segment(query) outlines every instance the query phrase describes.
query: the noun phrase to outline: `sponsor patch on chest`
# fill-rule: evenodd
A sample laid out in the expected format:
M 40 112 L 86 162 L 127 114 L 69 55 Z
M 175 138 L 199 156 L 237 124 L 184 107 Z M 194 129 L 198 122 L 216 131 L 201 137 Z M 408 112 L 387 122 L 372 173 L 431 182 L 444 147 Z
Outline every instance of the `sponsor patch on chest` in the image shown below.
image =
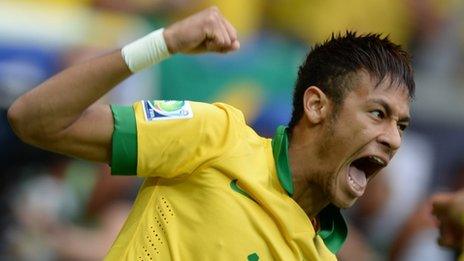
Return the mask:
M 187 101 L 163 100 L 156 100 L 152 101 L 144 100 L 142 101 L 145 118 L 146 121 L 169 120 L 170 119 L 185 119 L 193 117 L 193 112 L 191 108 L 190 103 Z

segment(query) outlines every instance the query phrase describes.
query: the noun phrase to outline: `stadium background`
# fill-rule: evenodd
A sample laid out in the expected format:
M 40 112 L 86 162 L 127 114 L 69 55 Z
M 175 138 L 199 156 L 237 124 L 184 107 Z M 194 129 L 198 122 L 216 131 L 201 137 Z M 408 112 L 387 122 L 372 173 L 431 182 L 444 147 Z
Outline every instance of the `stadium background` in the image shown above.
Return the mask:
M 238 30 L 242 47 L 239 52 L 224 56 L 213 54 L 189 57 L 178 55 L 128 80 L 104 98 L 103 102 L 129 104 L 138 99 L 185 99 L 211 102 L 223 101 L 240 108 L 257 131 L 270 137 L 278 124 L 286 123 L 290 114 L 292 89 L 298 66 L 311 45 L 329 37 L 331 33 L 349 29 L 361 32 L 382 32 L 404 46 L 413 54 L 416 74 L 417 96 L 412 108 L 413 122 L 398 156 L 384 173 L 373 182 L 366 195 L 354 208 L 346 211 L 351 227 L 351 233 L 347 244 L 340 254 L 340 260 L 453 260 L 455 253 L 435 246 L 436 233 L 425 199 L 433 192 L 454 190 L 464 186 L 464 90 L 463 84 L 464 2 L 456 0 L 284 0 L 142 0 L 134 1 L 112 0 L 4 0 L 0 2 L 0 159 L 1 166 L 0 201 L 0 260 L 100 260 L 110 246 L 127 214 L 140 182 L 136 178 L 110 177 L 107 166 L 80 161 L 44 152 L 23 144 L 12 134 L 6 119 L 6 110 L 15 98 L 63 68 L 88 58 L 117 48 L 151 31 L 212 4 L 216 4 Z

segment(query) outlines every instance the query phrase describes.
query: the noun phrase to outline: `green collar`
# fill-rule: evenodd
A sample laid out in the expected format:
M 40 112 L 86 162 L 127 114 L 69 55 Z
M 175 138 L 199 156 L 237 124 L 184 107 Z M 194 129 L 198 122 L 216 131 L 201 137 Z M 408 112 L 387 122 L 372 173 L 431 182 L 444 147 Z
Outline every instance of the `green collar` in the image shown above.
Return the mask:
M 318 215 L 318 219 L 320 220 L 321 228 L 317 233 L 323 240 L 328 249 L 333 253 L 336 254 L 341 248 L 346 239 L 348 231 L 346 222 L 340 212 L 340 209 L 330 203 L 329 205 L 322 210 Z M 294 192 L 293 182 L 288 160 L 288 140 L 287 127 L 282 125 L 277 128 L 276 133 L 272 141 L 273 156 L 275 161 L 278 178 L 282 186 L 291 198 Z
M 288 161 L 288 137 L 286 131 L 286 127 L 282 125 L 277 128 L 276 133 L 272 141 L 272 146 L 274 159 L 276 164 L 277 175 L 282 186 L 289 195 L 289 196 L 293 196 L 294 190 L 292 178 Z

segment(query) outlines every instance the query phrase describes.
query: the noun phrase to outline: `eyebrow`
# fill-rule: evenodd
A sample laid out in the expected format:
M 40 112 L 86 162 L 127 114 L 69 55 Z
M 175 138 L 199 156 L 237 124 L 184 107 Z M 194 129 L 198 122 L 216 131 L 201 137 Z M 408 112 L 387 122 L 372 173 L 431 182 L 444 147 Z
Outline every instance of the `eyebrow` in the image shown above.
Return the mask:
M 382 106 L 383 106 L 386 111 L 387 115 L 391 116 L 392 112 L 391 106 L 384 100 L 383 99 L 379 99 L 375 98 L 376 99 L 371 99 L 370 102 L 376 103 L 381 105 Z M 398 122 L 405 123 L 409 124 L 410 120 L 410 117 L 406 116 L 399 119 Z

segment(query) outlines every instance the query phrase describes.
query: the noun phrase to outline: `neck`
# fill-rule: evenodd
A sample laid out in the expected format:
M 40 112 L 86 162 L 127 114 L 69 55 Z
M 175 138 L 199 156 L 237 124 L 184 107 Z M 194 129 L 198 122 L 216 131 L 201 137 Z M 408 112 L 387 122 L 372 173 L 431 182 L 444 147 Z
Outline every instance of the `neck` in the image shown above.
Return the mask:
M 329 204 L 329 200 L 320 186 L 320 182 L 314 182 L 322 176 L 315 166 L 319 166 L 320 158 L 319 160 L 317 148 L 321 145 L 314 142 L 318 140 L 318 138 L 303 130 L 301 125 L 297 125 L 293 130 L 289 144 L 289 163 L 292 174 L 294 189 L 293 199 L 296 201 L 309 217 L 315 217 L 323 208 Z

